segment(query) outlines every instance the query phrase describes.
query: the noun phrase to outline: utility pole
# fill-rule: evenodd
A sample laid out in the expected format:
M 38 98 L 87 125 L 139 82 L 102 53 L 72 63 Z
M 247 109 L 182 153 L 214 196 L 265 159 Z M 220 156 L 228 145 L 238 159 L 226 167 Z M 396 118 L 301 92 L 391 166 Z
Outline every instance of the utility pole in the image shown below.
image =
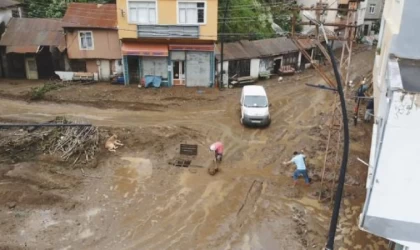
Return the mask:
M 223 22 L 221 31 L 221 54 L 220 58 L 221 72 L 219 88 L 219 90 L 222 90 L 224 87 L 223 77 L 224 75 L 223 61 L 224 51 L 224 36 L 226 23 L 226 19 L 229 6 L 230 2 L 230 0 L 224 0 L 226 1 L 223 18 Z

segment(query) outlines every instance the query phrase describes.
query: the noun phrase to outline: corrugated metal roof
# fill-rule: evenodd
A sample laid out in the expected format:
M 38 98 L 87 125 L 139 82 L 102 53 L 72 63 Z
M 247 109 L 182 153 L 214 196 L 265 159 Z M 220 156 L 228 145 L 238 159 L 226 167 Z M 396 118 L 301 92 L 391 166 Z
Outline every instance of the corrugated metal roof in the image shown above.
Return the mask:
M 251 41 L 243 40 L 238 42 L 230 43 L 225 43 L 224 48 L 224 61 L 257 58 L 264 57 L 268 57 L 280 55 L 298 51 L 298 49 L 290 38 L 283 37 L 278 38 L 266 39 Z M 310 39 L 300 39 L 301 44 L 307 49 L 314 47 Z M 220 44 L 218 44 L 216 54 L 217 59 L 220 60 Z
M 224 46 L 224 56 L 223 61 L 247 59 L 256 58 L 260 55 L 259 54 L 255 56 L 254 56 L 246 51 L 240 42 L 236 42 L 232 43 L 225 43 Z M 217 47 L 217 56 L 219 60 L 221 48 L 220 44 L 218 44 Z
M 0 0 L 0 9 L 5 8 L 11 7 L 14 6 L 21 5 L 21 3 L 13 0 Z
M 62 26 L 61 19 L 53 19 L 31 18 L 12 18 L 9 23 L 0 41 L 0 46 L 55 46 L 63 50 L 66 47 L 64 33 Z
M 281 37 L 277 38 L 267 39 L 253 41 L 253 43 L 257 48 L 260 53 L 261 56 L 274 56 L 291 52 L 298 51 L 298 49 L 293 42 L 289 39 L 285 37 Z
M 29 53 L 37 53 L 39 49 L 39 46 L 7 46 L 6 49 L 6 53 L 18 53 L 22 54 Z
M 63 18 L 63 27 L 80 27 L 103 28 L 113 29 L 117 28 L 117 12 L 115 4 L 105 4 L 83 3 L 71 3 L 68 7 L 64 17 Z

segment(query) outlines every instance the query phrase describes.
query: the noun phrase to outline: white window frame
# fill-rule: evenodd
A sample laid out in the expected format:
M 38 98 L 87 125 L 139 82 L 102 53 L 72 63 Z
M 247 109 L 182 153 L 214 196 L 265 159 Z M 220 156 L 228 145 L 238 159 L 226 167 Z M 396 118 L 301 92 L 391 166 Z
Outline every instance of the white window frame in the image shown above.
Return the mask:
M 369 13 L 371 14 L 375 14 L 376 10 L 376 4 L 370 4 L 369 7 Z
M 155 25 L 159 23 L 158 12 L 158 1 L 156 0 L 126 0 L 126 6 L 127 22 L 128 24 L 147 25 Z M 129 3 L 131 2 L 149 2 L 147 3 L 154 2 L 155 4 L 155 23 L 151 23 L 149 22 L 145 23 L 139 22 L 132 22 L 130 18 L 130 8 Z
M 205 0 L 198 0 L 194 1 L 184 0 L 179 0 L 181 1 L 177 1 L 177 24 L 180 25 L 206 25 L 207 23 L 207 1 Z M 194 22 L 196 23 L 180 23 L 179 5 L 181 3 L 204 3 L 204 22 L 202 23 Z
M 86 31 L 82 30 L 84 31 L 78 31 L 79 48 L 81 50 L 94 50 L 94 36 L 92 31 Z M 87 48 L 83 48 L 82 46 L 81 35 L 83 33 L 89 33 L 91 34 L 92 46 Z

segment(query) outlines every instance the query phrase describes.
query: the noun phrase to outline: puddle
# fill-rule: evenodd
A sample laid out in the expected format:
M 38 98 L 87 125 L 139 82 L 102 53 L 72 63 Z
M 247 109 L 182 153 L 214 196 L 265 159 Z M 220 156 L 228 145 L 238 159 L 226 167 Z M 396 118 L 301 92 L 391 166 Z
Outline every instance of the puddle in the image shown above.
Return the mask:
M 139 188 L 139 184 L 150 177 L 151 177 L 153 169 L 152 168 L 152 164 L 149 159 L 141 158 L 126 157 L 122 157 L 121 159 L 128 162 L 128 164 L 120 167 L 115 170 L 114 175 L 114 186 L 110 189 L 118 191 L 124 195 L 124 198 L 126 198 L 131 194 L 136 194 Z

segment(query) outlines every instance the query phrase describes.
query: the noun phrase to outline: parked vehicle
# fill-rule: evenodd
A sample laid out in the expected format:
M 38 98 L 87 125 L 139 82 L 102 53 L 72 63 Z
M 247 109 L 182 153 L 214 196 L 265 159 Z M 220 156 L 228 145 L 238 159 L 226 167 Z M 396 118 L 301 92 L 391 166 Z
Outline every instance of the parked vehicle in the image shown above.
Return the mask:
M 251 126 L 267 126 L 271 123 L 271 119 L 269 111 L 269 106 L 271 106 L 268 101 L 267 95 L 265 90 L 263 86 L 254 85 L 252 86 L 244 86 L 242 90 L 241 99 L 240 97 L 241 115 L 240 120 L 241 124 Z
M 253 84 L 258 80 L 250 76 L 241 77 L 237 77 L 237 75 L 234 75 L 228 79 L 228 88 L 232 88 L 234 87 L 248 85 Z

